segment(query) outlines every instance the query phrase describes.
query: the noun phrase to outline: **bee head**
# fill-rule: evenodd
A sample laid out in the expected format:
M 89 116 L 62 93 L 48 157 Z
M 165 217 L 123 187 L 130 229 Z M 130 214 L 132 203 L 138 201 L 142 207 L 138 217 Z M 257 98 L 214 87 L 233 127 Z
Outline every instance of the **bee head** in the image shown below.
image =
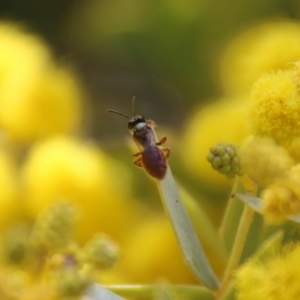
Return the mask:
M 129 120 L 128 125 L 128 129 L 132 134 L 136 133 L 137 134 L 144 132 L 147 128 L 147 126 L 146 119 L 142 116 L 135 116 Z

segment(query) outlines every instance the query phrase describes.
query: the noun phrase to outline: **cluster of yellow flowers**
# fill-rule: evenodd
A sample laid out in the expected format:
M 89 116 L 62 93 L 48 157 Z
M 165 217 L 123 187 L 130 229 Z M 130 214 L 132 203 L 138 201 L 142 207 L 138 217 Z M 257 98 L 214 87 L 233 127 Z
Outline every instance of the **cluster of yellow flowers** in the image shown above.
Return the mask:
M 276 70 L 270 73 L 266 73 L 255 82 L 252 88 L 250 102 L 247 108 L 250 127 L 251 132 L 255 135 L 272 140 L 268 146 L 266 140 L 260 140 L 254 139 L 251 145 L 246 146 L 247 150 L 247 155 L 243 157 L 246 168 L 250 177 L 260 183 L 264 186 L 268 185 L 267 190 L 263 192 L 262 196 L 263 202 L 263 211 L 269 219 L 278 220 L 282 220 L 291 215 L 296 215 L 300 213 L 300 195 L 298 187 L 297 180 L 299 173 L 297 162 L 290 151 L 291 144 L 298 139 L 300 131 L 300 99 L 299 86 L 298 63 L 294 64 L 290 64 L 290 68 L 285 70 Z M 255 153 L 255 160 L 249 156 L 249 152 Z M 260 168 L 263 164 L 264 169 Z
M 224 55 L 222 65 L 222 82 L 225 96 L 209 106 L 200 109 L 191 120 L 185 139 L 186 148 L 184 152 L 186 165 L 208 185 L 216 185 L 219 189 L 230 188 L 233 182 L 220 176 L 225 172 L 227 177 L 233 177 L 233 170 L 240 170 L 234 173 L 240 176 L 241 172 L 247 174 L 240 178 L 248 195 L 240 198 L 262 213 L 266 222 L 266 226 L 282 224 L 289 219 L 299 222 L 300 210 L 300 162 L 299 158 L 300 110 L 300 77 L 299 73 L 300 49 L 300 23 L 288 21 L 263 23 L 243 34 L 231 43 Z M 236 273 L 236 299 L 286 299 L 293 300 L 299 298 L 300 290 L 297 284 L 300 275 L 295 266 L 299 253 L 299 244 L 287 248 L 282 253 L 278 251 L 266 260 L 253 259 Z M 231 277 L 231 260 L 236 268 L 240 258 L 229 260 L 229 268 L 217 298 L 221 299 Z M 227 151 L 230 142 L 237 157 L 224 163 L 220 154 Z M 252 217 L 248 205 L 244 210 L 248 225 L 239 232 L 248 231 Z M 234 256 L 240 250 L 237 239 L 232 252 Z M 205 156 L 204 151 L 208 154 L 207 158 L 213 168 L 204 162 Z M 239 193 L 241 188 L 237 185 L 233 191 Z M 212 169 L 218 170 L 220 174 L 212 174 Z M 242 216 L 240 226 L 245 226 Z M 237 160 L 240 164 L 240 168 L 236 167 Z M 259 194 L 255 195 L 258 187 Z M 198 156 L 198 163 L 194 162 Z
M 250 178 L 263 187 L 268 187 L 268 192 L 263 193 L 263 199 L 267 196 L 263 209 L 265 214 L 274 220 L 277 214 L 278 220 L 286 218 L 289 214 L 278 213 L 273 208 L 288 205 L 294 193 L 298 196 L 297 188 L 290 184 L 289 193 L 276 197 L 270 197 L 269 189 L 273 189 L 283 184 L 283 180 L 274 180 L 280 177 L 299 161 L 297 156 L 299 152 L 297 147 L 300 131 L 300 111 L 299 74 L 300 42 L 299 38 L 300 24 L 287 21 L 282 21 L 260 25 L 245 33 L 231 44 L 224 56 L 222 68 L 222 78 L 225 91 L 227 95 L 210 106 L 200 109 L 191 120 L 185 139 L 186 150 L 184 152 L 186 165 L 206 183 L 210 185 L 217 185 L 222 189 L 229 187 L 232 183 L 224 178 L 222 179 L 220 174 L 213 174 L 208 165 L 204 161 L 206 156 L 202 152 L 207 152 L 210 146 L 218 143 L 227 142 L 241 146 L 240 156 L 243 168 Z M 298 214 L 300 211 L 293 210 L 293 214 Z M 280 198 L 282 204 L 277 204 Z M 274 205 L 270 204 L 273 198 Z M 284 175 L 286 179 L 290 175 Z M 199 162 L 195 163 L 197 157 Z

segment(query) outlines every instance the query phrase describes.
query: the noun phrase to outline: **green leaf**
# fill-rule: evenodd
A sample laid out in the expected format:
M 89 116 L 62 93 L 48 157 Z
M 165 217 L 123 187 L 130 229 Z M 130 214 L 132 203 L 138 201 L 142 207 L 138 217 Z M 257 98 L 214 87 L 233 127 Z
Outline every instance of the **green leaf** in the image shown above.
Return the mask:
M 226 266 L 228 258 L 227 252 L 223 241 L 220 237 L 218 230 L 209 217 L 199 202 L 194 199 L 184 188 L 180 187 L 179 190 L 181 196 L 188 214 L 195 229 L 196 233 L 200 240 L 206 252 L 209 253 L 208 258 L 214 258 L 214 262 L 213 267 L 217 266 L 217 270 L 223 270 Z
M 93 285 L 88 288 L 84 295 L 84 299 L 83 297 L 84 300 L 86 296 L 89 300 L 104 300 L 102 299 L 109 300 L 125 300 L 125 298 L 123 298 L 114 293 L 107 289 L 103 287 L 98 284 L 94 283 Z
M 238 194 L 240 193 L 232 195 L 232 198 L 236 198 L 241 200 L 245 203 L 249 205 L 252 209 L 259 213 L 263 212 L 262 211 L 262 199 L 258 198 L 259 197 L 252 196 L 245 194 Z
M 290 216 L 287 218 L 291 221 L 295 222 L 296 223 L 300 223 L 300 215 L 296 215 L 294 216 Z
M 256 212 L 261 213 L 262 213 L 262 210 L 263 200 L 257 197 L 246 195 L 248 194 L 238 194 L 240 193 L 232 195 L 233 198 L 236 198 L 242 200 L 243 202 L 247 204 L 255 210 Z M 288 218 L 287 219 L 291 221 L 296 223 L 300 223 L 300 215 L 291 215 L 286 217 Z
M 158 188 L 166 211 L 171 221 L 172 226 L 187 264 L 196 277 L 207 287 L 214 290 L 218 289 L 219 283 L 209 263 L 202 246 L 199 241 L 194 228 L 184 206 L 178 191 L 177 186 L 171 172 L 170 168 L 168 166 L 166 174 L 163 180 L 156 180 Z

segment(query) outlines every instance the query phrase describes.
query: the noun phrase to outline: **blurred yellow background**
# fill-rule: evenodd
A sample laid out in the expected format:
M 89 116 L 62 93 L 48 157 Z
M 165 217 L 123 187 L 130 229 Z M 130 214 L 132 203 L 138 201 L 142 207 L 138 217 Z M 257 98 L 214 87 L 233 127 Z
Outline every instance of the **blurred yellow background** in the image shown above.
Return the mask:
M 213 172 L 204 158 L 210 147 L 219 142 L 242 143 L 249 133 L 244 114 L 250 87 L 260 74 L 278 68 L 285 68 L 289 62 L 300 58 L 300 4 L 297 0 L 226 1 L 190 0 L 138 0 L 34 1 L 12 0 L 0 5 L 0 231 L 18 221 L 34 222 L 37 216 L 53 202 L 63 199 L 69 200 L 79 210 L 79 219 L 75 234 L 78 244 L 82 245 L 98 232 L 105 232 L 120 245 L 120 260 L 113 270 L 103 271 L 98 280 L 105 283 L 153 283 L 161 279 L 174 283 L 197 283 L 186 267 L 162 207 L 155 184 L 144 172 L 133 165 L 132 153 L 138 151 L 126 129 L 126 119 L 107 113 L 107 108 L 132 116 L 131 98 L 136 95 L 136 113 L 154 120 L 159 126 L 157 130 L 158 137 L 168 136 L 167 146 L 171 149 L 170 165 L 178 184 L 188 190 L 196 206 L 207 214 L 209 226 L 216 231 L 220 224 L 232 182 Z M 222 274 L 226 254 L 217 260 L 209 256 L 218 275 Z M 260 58 L 268 56 L 273 50 L 277 58 L 264 64 Z M 207 250 L 211 246 L 203 243 Z

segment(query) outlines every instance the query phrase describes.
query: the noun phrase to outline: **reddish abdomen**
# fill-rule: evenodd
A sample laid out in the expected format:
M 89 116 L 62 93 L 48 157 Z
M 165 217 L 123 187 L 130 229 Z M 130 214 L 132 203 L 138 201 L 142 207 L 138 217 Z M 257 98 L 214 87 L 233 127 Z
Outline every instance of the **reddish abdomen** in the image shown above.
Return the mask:
M 145 149 L 142 153 L 142 159 L 143 165 L 146 171 L 152 176 L 158 179 L 163 179 L 166 173 L 167 167 L 166 158 L 162 150 L 155 146 L 151 146 L 146 148 Z

